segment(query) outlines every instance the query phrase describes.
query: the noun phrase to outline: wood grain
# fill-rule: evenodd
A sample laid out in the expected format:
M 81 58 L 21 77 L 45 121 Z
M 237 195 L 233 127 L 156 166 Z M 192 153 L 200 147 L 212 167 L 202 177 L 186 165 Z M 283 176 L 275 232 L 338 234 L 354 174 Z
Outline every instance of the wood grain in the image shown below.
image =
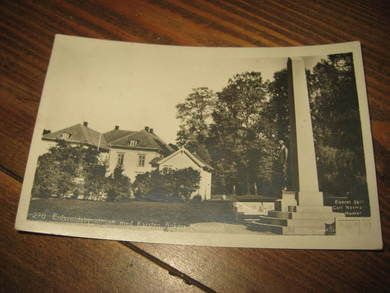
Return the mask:
M 140 290 L 145 291 L 163 291 L 179 290 L 199 291 L 194 287 L 189 287 L 180 279 L 170 275 L 164 269 L 157 266 L 144 257 L 129 249 L 117 242 L 49 236 L 43 237 L 37 234 L 19 233 L 13 229 L 17 206 L 17 198 L 20 192 L 21 184 L 4 173 L 0 173 L 0 190 L 1 196 L 0 203 L 0 212 L 2 216 L 0 228 L 1 239 L 0 244 L 0 291 L 4 292 L 25 291 L 35 291 L 40 288 L 46 291 L 86 292 L 84 291 L 125 292 Z
M 0 5 L 0 187 L 1 194 L 0 281 L 1 291 L 19 290 L 74 291 L 182 291 L 196 288 L 183 283 L 180 279 L 192 278 L 200 283 L 218 291 L 289 291 L 301 289 L 308 291 L 386 289 L 389 285 L 389 254 L 390 212 L 388 167 L 390 163 L 389 78 L 389 4 L 385 1 L 205 1 L 3 1 Z M 132 250 L 117 242 L 80 239 L 19 233 L 14 232 L 13 225 L 22 179 L 46 70 L 55 33 L 61 33 L 106 39 L 166 44 L 202 46 L 270 46 L 309 45 L 358 40 L 362 43 L 375 153 L 382 224 L 385 247 L 382 252 L 363 252 L 216 248 L 134 243 Z M 174 269 L 185 274 L 177 278 L 167 274 Z

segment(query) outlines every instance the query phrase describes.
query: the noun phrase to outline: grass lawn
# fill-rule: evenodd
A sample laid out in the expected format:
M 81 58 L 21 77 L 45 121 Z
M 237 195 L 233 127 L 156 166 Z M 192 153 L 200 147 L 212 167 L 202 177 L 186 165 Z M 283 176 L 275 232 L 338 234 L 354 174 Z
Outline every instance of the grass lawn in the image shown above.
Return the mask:
M 28 219 L 32 220 L 64 222 L 85 223 L 115 224 L 122 225 L 148 225 L 150 224 L 162 226 L 173 225 L 182 225 L 187 226 L 191 224 L 208 222 L 235 223 L 235 217 L 231 202 L 205 202 L 201 203 L 165 202 L 144 202 L 140 201 L 120 202 L 108 202 L 67 199 L 33 199 L 30 203 Z

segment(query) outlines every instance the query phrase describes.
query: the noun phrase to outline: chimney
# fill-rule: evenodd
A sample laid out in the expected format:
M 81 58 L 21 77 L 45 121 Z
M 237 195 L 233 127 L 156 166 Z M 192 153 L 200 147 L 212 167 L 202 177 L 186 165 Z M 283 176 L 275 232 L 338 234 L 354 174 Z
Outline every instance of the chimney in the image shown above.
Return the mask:
M 154 132 L 153 128 L 150 128 L 149 131 L 150 133 L 154 133 Z
M 83 124 L 85 127 L 88 127 L 88 122 L 86 121 L 84 121 Z
M 45 135 L 51 133 L 51 130 L 45 129 L 44 128 L 42 135 Z
M 115 125 L 115 130 L 119 130 L 119 125 Z
M 148 126 L 144 126 L 146 127 L 144 128 L 146 132 L 149 132 L 149 127 Z

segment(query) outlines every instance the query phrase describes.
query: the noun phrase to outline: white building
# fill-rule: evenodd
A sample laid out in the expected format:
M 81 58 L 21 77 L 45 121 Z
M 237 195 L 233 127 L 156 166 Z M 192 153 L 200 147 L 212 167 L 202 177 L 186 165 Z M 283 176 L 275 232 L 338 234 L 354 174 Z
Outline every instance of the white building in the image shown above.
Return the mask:
M 157 162 L 160 170 L 165 168 L 172 169 L 182 169 L 190 167 L 195 170 L 199 171 L 200 177 L 199 188 L 193 193 L 191 197 L 193 197 L 196 195 L 200 195 L 203 200 L 207 200 L 211 199 L 211 172 L 212 168 L 198 157 L 190 152 L 186 148 L 181 148 L 168 156 L 163 158 Z
M 56 141 L 63 140 L 75 145 L 88 145 L 98 147 L 102 152 L 101 159 L 106 161 L 108 168 L 108 174 L 112 174 L 115 168 L 119 165 L 123 168 L 123 173 L 130 178 L 131 182 L 134 182 L 138 174 L 142 174 L 160 168 L 160 170 L 165 168 L 176 169 L 192 168 L 200 172 L 200 188 L 194 192 L 192 196 L 199 194 L 203 200 L 211 198 L 211 168 L 197 156 L 191 153 L 187 149 L 183 148 L 176 151 L 155 134 L 152 128 L 146 127 L 139 131 L 121 130 L 118 125 L 112 130 L 103 134 L 88 127 L 88 123 L 84 122 L 55 132 L 45 130 L 41 139 L 47 142 L 46 152 L 50 146 L 54 145 Z
M 164 142 L 154 133 L 153 129 L 146 127 L 142 130 L 136 131 L 120 130 L 118 125 L 113 130 L 103 134 L 104 136 L 109 148 L 109 158 L 108 160 L 109 172 L 112 173 L 117 165 L 121 165 L 125 175 L 129 177 L 133 183 L 138 173 L 139 174 L 154 170 L 156 168 L 152 166 L 152 160 L 168 155 L 174 151 L 171 147 Z

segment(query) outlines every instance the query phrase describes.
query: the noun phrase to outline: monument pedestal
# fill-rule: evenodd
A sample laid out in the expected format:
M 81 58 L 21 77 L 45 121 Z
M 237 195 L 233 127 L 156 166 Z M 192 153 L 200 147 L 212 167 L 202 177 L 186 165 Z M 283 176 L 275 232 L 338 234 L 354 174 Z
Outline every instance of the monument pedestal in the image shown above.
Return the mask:
M 252 230 L 265 232 L 267 231 L 279 234 L 290 235 L 322 235 L 334 233 L 335 222 L 336 218 L 344 217 L 344 214 L 336 213 L 332 212 L 332 207 L 323 206 L 321 199 L 321 204 L 316 204 L 318 201 L 312 201 L 313 205 L 302 205 L 298 205 L 295 196 L 295 192 L 283 191 L 282 198 L 275 202 L 275 210 L 269 211 L 267 215 L 258 217 L 257 219 L 252 220 L 247 223 L 248 227 Z M 321 193 L 315 195 L 321 195 L 322 199 L 322 193 Z
M 295 197 L 295 192 L 287 191 L 282 191 L 282 198 L 275 201 L 275 210 L 283 212 L 288 212 L 290 206 L 297 206 L 297 201 Z

